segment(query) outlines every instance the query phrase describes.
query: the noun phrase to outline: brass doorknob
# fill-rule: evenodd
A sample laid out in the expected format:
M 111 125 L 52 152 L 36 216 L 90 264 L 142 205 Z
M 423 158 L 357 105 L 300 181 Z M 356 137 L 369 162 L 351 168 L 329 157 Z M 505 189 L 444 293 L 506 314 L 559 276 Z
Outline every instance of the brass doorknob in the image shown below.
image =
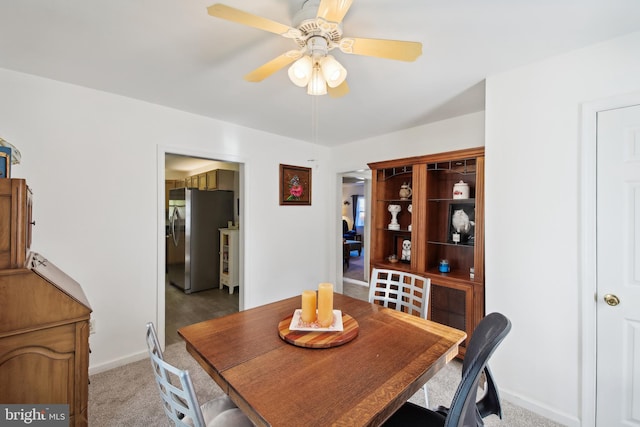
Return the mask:
M 617 306 L 620 302 L 620 300 L 616 295 L 612 294 L 607 294 L 604 296 L 604 300 L 608 305 L 613 306 Z

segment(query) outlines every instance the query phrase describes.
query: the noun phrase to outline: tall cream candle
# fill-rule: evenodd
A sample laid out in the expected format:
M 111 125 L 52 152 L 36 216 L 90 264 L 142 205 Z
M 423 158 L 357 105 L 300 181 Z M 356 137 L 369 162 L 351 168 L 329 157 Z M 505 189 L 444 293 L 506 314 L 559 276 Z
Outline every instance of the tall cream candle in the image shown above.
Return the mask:
M 328 327 L 332 324 L 333 320 L 333 283 L 320 283 L 318 287 L 318 322 L 321 327 Z
M 307 323 L 311 323 L 315 322 L 316 318 L 316 292 L 312 290 L 305 290 L 302 294 L 301 317 L 302 321 Z

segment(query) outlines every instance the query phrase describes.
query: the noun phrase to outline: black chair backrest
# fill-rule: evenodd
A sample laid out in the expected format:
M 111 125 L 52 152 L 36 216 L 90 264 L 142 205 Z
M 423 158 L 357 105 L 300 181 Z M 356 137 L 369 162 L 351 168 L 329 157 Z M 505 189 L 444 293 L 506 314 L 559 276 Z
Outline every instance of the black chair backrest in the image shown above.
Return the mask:
M 476 404 L 478 385 L 482 373 L 490 357 L 511 329 L 511 322 L 503 315 L 499 313 L 491 313 L 483 318 L 476 328 L 468 345 L 463 364 L 463 376 L 448 412 L 444 427 L 475 427 L 484 425 Z

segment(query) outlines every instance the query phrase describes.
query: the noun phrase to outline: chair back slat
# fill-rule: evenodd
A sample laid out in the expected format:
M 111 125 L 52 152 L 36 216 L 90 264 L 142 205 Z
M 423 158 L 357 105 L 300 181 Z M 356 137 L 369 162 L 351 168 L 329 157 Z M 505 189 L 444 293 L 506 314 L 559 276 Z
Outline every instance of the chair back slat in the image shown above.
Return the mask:
M 147 331 L 146 334 L 146 340 L 149 351 L 159 356 L 160 359 L 164 360 L 164 356 L 157 335 L 155 328 L 153 323 L 149 322 L 146 326 Z
M 426 319 L 428 312 L 428 304 L 430 289 L 430 279 L 413 274 L 401 271 L 374 268 L 370 279 L 369 302 L 376 303 L 386 307 L 421 317 Z
M 167 416 L 173 423 L 176 427 L 205 427 L 205 421 L 199 404 L 196 395 L 195 390 L 188 371 L 179 369 L 170 364 L 163 359 L 162 352 L 159 345 L 153 324 L 149 323 L 147 326 L 147 343 L 151 362 L 157 386 L 163 402 L 163 408 Z

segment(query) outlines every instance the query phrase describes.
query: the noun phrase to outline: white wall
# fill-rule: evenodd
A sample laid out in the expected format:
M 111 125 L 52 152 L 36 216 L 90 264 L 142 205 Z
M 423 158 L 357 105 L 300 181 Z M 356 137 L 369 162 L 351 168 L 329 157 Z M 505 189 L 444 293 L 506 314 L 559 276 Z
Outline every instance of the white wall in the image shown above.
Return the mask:
M 478 112 L 454 118 L 375 137 L 357 141 L 352 143 L 336 147 L 332 151 L 332 165 L 337 173 L 368 169 L 368 163 L 387 160 L 435 153 L 482 146 L 484 145 L 484 112 Z
M 92 373 L 145 354 L 144 324 L 165 317 L 156 311 L 157 299 L 163 300 L 164 269 L 158 262 L 164 250 L 164 225 L 161 221 L 164 201 L 163 165 L 159 152 L 168 151 L 244 163 L 244 194 L 246 202 L 242 212 L 245 241 L 245 307 L 251 307 L 297 294 L 306 288 L 335 276 L 335 266 L 331 266 L 328 229 L 336 223 L 330 205 L 322 202 L 333 198 L 333 172 L 327 164 L 328 149 L 123 97 L 14 72 L 0 69 L 0 133 L 22 151 L 22 163 L 12 169 L 12 177 L 26 178 L 34 194 L 34 233 L 32 250 L 41 253 L 82 284 L 92 306 L 97 333 L 90 337 Z M 278 203 L 279 163 L 313 167 L 313 206 L 280 207 Z M 319 161 L 309 165 L 310 154 Z
M 581 336 L 583 332 L 579 309 L 583 298 L 593 299 L 593 295 L 582 294 L 579 275 L 580 171 L 580 115 L 582 103 L 640 90 L 640 32 L 631 35 L 536 63 L 487 78 L 486 125 L 486 311 L 502 311 L 512 320 L 513 330 L 494 357 L 492 367 L 505 397 L 567 425 L 581 426 L 581 411 L 593 411 L 592 402 L 581 402 Z

